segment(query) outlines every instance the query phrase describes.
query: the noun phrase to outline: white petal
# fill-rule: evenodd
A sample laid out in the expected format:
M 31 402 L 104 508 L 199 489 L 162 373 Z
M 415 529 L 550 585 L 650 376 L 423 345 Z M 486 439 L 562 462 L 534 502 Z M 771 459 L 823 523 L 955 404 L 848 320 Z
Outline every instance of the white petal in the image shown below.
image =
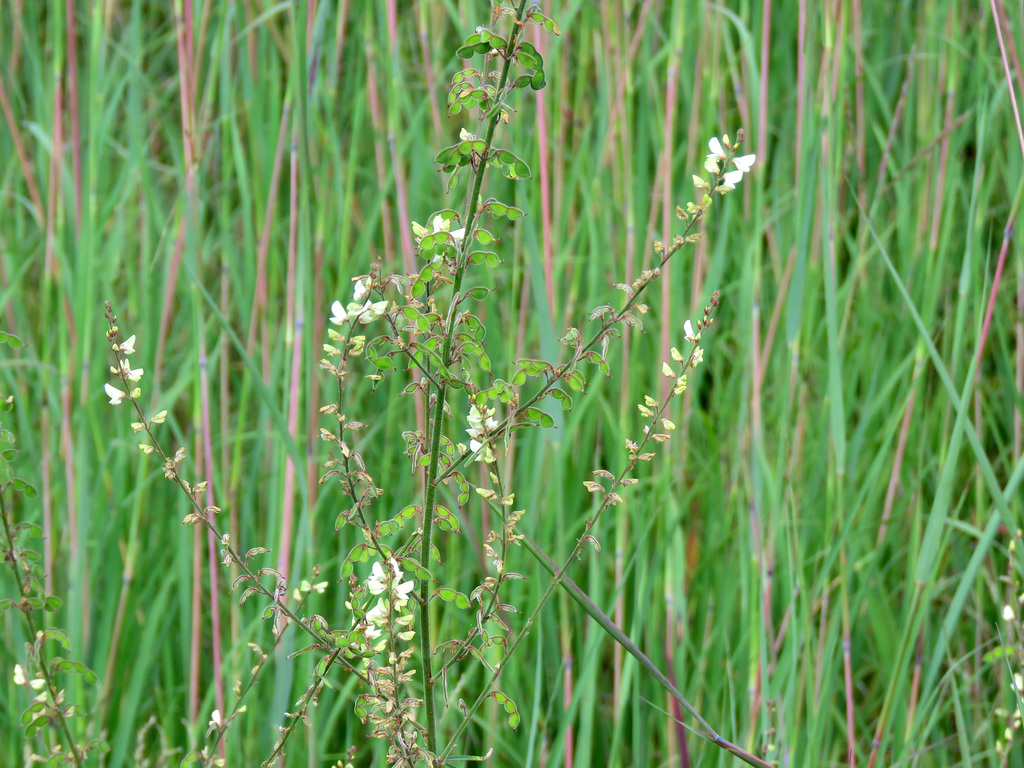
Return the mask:
M 353 301 L 358 302 L 363 301 L 368 293 L 368 282 L 367 278 L 362 278 L 355 282 L 353 297 Z
M 347 320 L 348 314 L 344 307 L 342 305 L 340 301 L 333 301 L 331 308 L 333 315 L 330 319 L 330 322 L 339 325 L 343 324 Z
M 727 189 L 734 189 L 736 184 L 742 180 L 743 175 L 743 171 L 737 170 L 726 172 L 723 177 L 723 186 Z
M 750 154 L 743 156 L 734 158 L 733 161 L 734 166 L 743 173 L 749 172 L 749 171 L 756 159 L 756 154 Z
M 133 335 L 119 345 L 121 350 L 123 354 L 127 355 L 135 353 L 134 345 L 136 340 L 136 335 Z
M 125 395 L 124 391 L 113 386 L 109 383 L 104 383 L 104 389 L 106 394 L 109 398 L 112 405 L 117 405 L 121 403 Z
M 718 138 L 713 136 L 708 142 L 708 146 L 711 151 L 711 155 L 709 157 L 713 156 L 715 157 L 724 158 L 726 154 Z

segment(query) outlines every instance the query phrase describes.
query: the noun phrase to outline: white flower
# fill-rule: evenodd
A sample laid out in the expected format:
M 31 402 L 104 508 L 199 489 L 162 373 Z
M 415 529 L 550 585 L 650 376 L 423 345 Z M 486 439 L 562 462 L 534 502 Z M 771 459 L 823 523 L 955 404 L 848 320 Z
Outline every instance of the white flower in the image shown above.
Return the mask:
M 375 562 L 372 567 L 371 576 L 367 579 L 366 584 L 367 588 L 372 594 L 379 595 L 383 593 L 387 590 L 387 585 L 391 577 L 391 572 L 385 572 L 382 562 Z M 401 579 L 402 573 L 397 562 L 394 558 L 390 558 L 389 565 L 393 569 L 396 579 Z
M 353 301 L 357 303 L 363 301 L 366 297 L 369 291 L 369 282 L 368 278 L 364 277 L 357 280 L 355 283 L 353 295 Z
M 695 351 L 691 363 L 691 367 L 696 368 L 703 360 L 703 348 L 698 347 Z
M 485 408 L 482 412 L 475 404 L 471 406 L 468 420 L 471 428 L 466 431 L 472 437 L 478 437 L 483 435 L 487 431 L 492 431 L 498 428 L 498 424 L 493 417 L 495 413 L 495 408 Z
M 684 324 L 684 332 L 686 341 L 691 343 L 695 342 L 699 340 L 699 334 L 695 333 L 694 332 L 692 324 L 690 320 L 686 320 Z
M 396 585 L 394 589 L 395 599 L 396 606 L 400 607 L 408 602 L 409 596 L 412 592 L 415 585 L 413 579 Z
M 123 400 L 125 396 L 125 391 L 115 387 L 108 383 L 103 385 L 106 393 L 106 394 L 110 399 L 110 405 L 119 405 Z
M 23 667 L 19 664 L 16 664 L 14 668 L 14 673 L 13 680 L 16 685 L 21 686 L 25 684 L 26 680 Z
M 387 607 L 384 599 L 382 597 L 373 608 L 366 614 L 365 619 L 371 625 L 365 630 L 365 635 L 368 640 L 373 640 L 381 635 L 381 628 L 387 623 Z
M 742 172 L 745 173 L 749 172 L 756 159 L 756 154 L 749 154 L 739 157 L 734 157 L 732 162 L 735 167 Z
M 333 313 L 330 322 L 337 325 L 341 325 L 350 320 L 355 320 L 364 325 L 371 322 L 386 312 L 387 308 L 387 299 L 376 302 L 366 301 L 365 303 L 351 302 L 347 307 L 343 307 L 340 301 L 334 301 L 331 308 Z
M 466 431 L 470 438 L 470 449 L 473 453 L 479 450 L 490 433 L 498 428 L 498 423 L 493 417 L 495 413 L 495 408 L 485 408 L 481 411 L 474 403 L 470 409 L 468 420 L 470 427 Z M 482 461 L 486 463 L 494 462 L 495 457 L 492 447 L 489 443 L 477 458 L 477 461 Z
M 371 575 L 366 582 L 366 587 L 372 594 L 379 595 L 389 591 L 389 585 L 393 585 L 390 590 L 397 604 L 407 602 L 408 598 L 414 587 L 414 581 L 401 582 L 403 574 L 396 560 L 392 557 L 389 561 L 387 571 L 381 562 L 375 562 L 372 568 Z
M 730 161 L 735 170 L 727 171 L 722 178 L 720 187 L 726 191 L 735 189 L 735 185 L 741 181 L 744 174 L 749 172 L 756 159 L 756 154 L 749 154 L 739 157 L 735 157 Z M 718 173 L 720 169 L 719 164 L 727 159 L 728 153 L 720 140 L 716 137 L 712 137 L 708 142 L 708 146 L 711 151 L 706 157 L 705 168 L 709 173 Z M 727 143 L 728 137 L 724 137 Z
M 136 338 L 134 334 L 119 345 L 114 345 L 114 351 L 121 351 L 124 355 L 129 355 L 135 352 L 134 346 Z
M 219 710 L 215 709 L 211 714 L 211 718 L 209 722 L 209 727 L 214 728 L 221 728 L 223 724 L 223 720 L 221 714 Z
M 361 308 L 354 310 L 354 303 L 348 306 L 349 316 L 357 319 L 360 324 L 368 324 L 382 315 L 387 311 L 387 299 L 376 302 L 367 301 Z
M 347 319 L 347 312 L 341 303 L 342 302 L 336 300 L 332 304 L 331 308 L 333 313 L 332 317 L 330 318 L 330 322 L 337 325 L 342 325 Z
M 1014 611 L 1010 605 L 1004 605 L 1002 612 L 1002 616 L 1004 620 L 1009 621 L 1013 621 L 1015 618 Z
M 142 368 L 132 369 L 127 358 L 122 358 L 120 366 L 121 368 L 121 372 L 129 381 L 136 382 L 142 378 L 144 371 Z
M 744 174 L 749 172 L 756 158 L 754 154 L 747 155 L 733 158 L 732 163 L 735 167 L 735 170 L 726 172 L 723 177 L 723 186 L 727 189 L 734 189 L 736 184 L 742 179 Z
M 708 159 L 721 160 L 726 160 L 727 154 L 718 138 L 713 136 L 708 142 L 708 146 L 711 151 L 707 156 Z
M 739 170 L 733 170 L 725 173 L 722 178 L 721 187 L 726 190 L 735 190 L 735 185 L 741 181 L 743 176 L 743 172 Z

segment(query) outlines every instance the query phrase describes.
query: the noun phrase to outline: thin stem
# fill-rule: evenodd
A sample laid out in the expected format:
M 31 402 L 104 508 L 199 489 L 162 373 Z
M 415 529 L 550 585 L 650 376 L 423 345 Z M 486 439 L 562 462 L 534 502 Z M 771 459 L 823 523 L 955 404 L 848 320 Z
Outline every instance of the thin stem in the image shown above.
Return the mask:
M 523 21 L 528 0 L 521 0 L 503 56 L 504 62 L 498 85 L 496 100 L 492 107 L 485 138 L 484 160 L 477 165 L 465 212 L 465 232 L 454 278 L 452 297 L 446 320 L 444 344 L 441 359 L 446 369 L 450 363 L 458 312 L 459 296 L 468 264 L 467 256 L 474 225 L 478 214 L 477 206 L 495 131 L 502 113 L 500 100 L 507 84 L 514 53 L 524 27 Z M 445 370 L 439 372 L 435 396 L 429 459 L 423 509 L 424 519 L 421 546 L 421 563 L 425 568 L 430 560 L 433 513 L 435 506 L 444 417 L 445 402 L 450 374 Z M 430 582 L 423 579 L 420 584 L 420 639 L 428 751 L 437 754 L 437 728 L 433 689 L 432 656 L 429 616 Z
M 49 663 L 43 648 L 44 639 L 37 639 L 37 628 L 30 609 L 21 610 L 29 636 L 32 640 L 38 659 L 38 669 L 44 680 L 49 698 L 48 703 L 52 705 L 53 717 L 57 722 L 59 729 L 68 745 L 74 764 L 80 768 L 83 764 L 59 699 L 60 694 L 50 674 Z M 0 518 L 3 524 L 8 549 L 12 554 L 12 558 L 8 561 L 17 582 L 23 606 L 30 596 L 29 587 L 29 578 L 26 572 L 26 578 L 19 578 L 18 569 L 19 559 L 15 553 L 14 536 L 4 498 L 5 487 L 0 490 Z M 29 567 L 22 561 L 25 570 Z

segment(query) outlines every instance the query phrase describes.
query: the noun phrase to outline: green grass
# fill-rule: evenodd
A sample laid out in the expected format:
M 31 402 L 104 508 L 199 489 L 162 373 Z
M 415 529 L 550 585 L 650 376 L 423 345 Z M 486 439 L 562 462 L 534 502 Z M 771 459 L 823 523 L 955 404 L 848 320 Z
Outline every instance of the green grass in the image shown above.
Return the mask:
M 773 4 L 767 50 L 762 4 L 545 3 L 562 36 L 541 35 L 548 88 L 521 92 L 499 141 L 529 162 L 534 179 L 514 186 L 493 179 L 485 190 L 530 214 L 494 227 L 504 265 L 469 278 L 496 291 L 480 309 L 496 374 L 509 379 L 514 358 L 565 356 L 559 336 L 653 264 L 652 243 L 680 230 L 673 206 L 691 200 L 709 137 L 743 127 L 758 163 L 734 193 L 715 203 L 700 246 L 682 251 L 653 289 L 644 328 L 610 344 L 611 379 L 588 371 L 589 391 L 553 430 L 522 432 L 507 462 L 525 532 L 559 563 L 570 553 L 594 504 L 581 483 L 599 466 L 617 473 L 642 425 L 635 403 L 662 393 L 661 362 L 717 288 L 723 303 L 705 343 L 705 358 L 671 417 L 680 426 L 625 499 L 597 523 L 601 554 L 589 549 L 568 574 L 663 671 L 720 735 L 754 754 L 792 766 L 861 765 L 1009 766 L 1021 761 L 1021 729 L 1007 758 L 998 755 L 1022 658 L 987 656 L 1003 642 L 1021 648 L 1020 626 L 999 619 L 1003 605 L 1021 591 L 1020 547 L 1008 550 L 1021 521 L 1024 261 L 1015 222 L 1021 191 L 1021 148 L 991 10 L 938 1 L 910 4 Z M 216 567 L 220 631 L 214 635 L 207 536 L 180 523 L 188 507 L 101 392 L 110 375 L 102 301 L 112 301 L 125 334 L 137 334 L 144 408 L 170 412 L 163 439 L 188 450 L 186 477 L 208 479 L 237 547 L 267 546 L 293 587 L 318 564 L 332 585 L 309 609 L 348 627 L 340 564 L 359 534 L 333 526 L 345 503 L 335 485 L 316 485 L 324 456 L 319 405 L 333 400 L 332 381 L 318 369 L 332 300 L 351 296 L 351 281 L 379 257 L 390 271 L 413 267 L 410 221 L 463 203 L 430 162 L 471 120 L 442 111 L 460 39 L 490 19 L 486 4 L 453 1 L 305 3 L 191 3 L 191 29 L 153 3 L 44 4 L 9 0 L 0 7 L 4 115 L 0 135 L 0 327 L 28 343 L 0 359 L 0 390 L 16 396 L 17 470 L 39 490 L 38 500 L 8 495 L 14 516 L 43 524 L 47 589 L 65 602 L 45 623 L 67 629 L 72 656 L 98 673 L 96 687 L 69 678 L 68 698 L 87 710 L 76 737 L 107 737 L 110 766 L 172 764 L 200 741 L 216 699 L 213 647 L 222 647 L 226 698 L 254 664 L 246 642 L 273 645 L 263 603 L 226 594 L 235 572 Z M 516 732 L 493 705 L 482 709 L 457 753 L 494 753 L 493 766 L 683 766 L 676 717 L 693 726 L 651 676 L 560 590 L 541 615 L 499 683 L 523 714 Z M 377 388 L 354 376 L 348 411 L 368 423 L 360 446 L 390 514 L 422 499 L 401 450 L 417 414 L 399 375 Z M 286 658 L 305 641 L 287 632 L 227 739 L 228 765 L 256 765 L 270 753 L 283 717 L 309 685 L 310 657 Z M 354 681 L 339 672 L 313 714 L 315 727 L 289 741 L 290 764 L 327 765 L 355 743 L 360 765 L 384 764 L 353 712 Z M 11 681 L 26 635 L 17 610 L 0 615 L 0 765 L 19 765 L 43 743 L 17 737 L 28 694 Z M 446 583 L 468 593 L 483 575 L 480 542 L 490 513 L 472 501 L 459 538 L 440 538 Z M 441 735 L 452 733 L 485 681 L 478 666 L 462 665 L 449 674 Z M 527 551 L 509 566 L 527 576 L 506 598 L 528 616 L 551 578 Z M 736 758 L 689 734 L 690 765 L 736 765 Z M 434 638 L 465 630 L 473 618 L 446 607 L 434 613 Z M 1001 35 L 1010 47 L 1022 20 L 1010 11 Z M 2 575 L 0 597 L 16 596 L 13 579 Z M 1023 78 L 1009 54 L 1014 93 Z M 465 441 L 461 419 L 449 435 Z

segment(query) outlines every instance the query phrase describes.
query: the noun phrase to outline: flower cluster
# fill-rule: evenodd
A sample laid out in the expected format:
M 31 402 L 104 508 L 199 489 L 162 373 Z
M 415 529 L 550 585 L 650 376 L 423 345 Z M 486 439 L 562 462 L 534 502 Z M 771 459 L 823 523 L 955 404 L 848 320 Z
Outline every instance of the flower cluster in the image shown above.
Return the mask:
M 734 148 L 730 143 L 728 135 L 724 135 L 721 142 L 717 137 L 713 137 L 709 140 L 708 145 L 711 151 L 706 157 L 704 167 L 708 172 L 716 174 L 720 173 L 720 163 L 728 164 L 731 152 Z M 727 171 L 722 176 L 720 188 L 727 191 L 735 189 L 735 185 L 741 181 L 745 173 L 749 172 L 756 158 L 756 154 L 750 154 L 738 157 L 732 157 L 731 162 L 735 170 Z
M 371 575 L 365 582 L 366 589 L 372 594 L 380 596 L 375 606 L 366 613 L 365 621 L 368 625 L 365 630 L 365 638 L 371 641 L 380 638 L 389 625 L 399 628 L 397 638 L 409 643 L 416 634 L 411 628 L 415 620 L 414 614 L 407 609 L 415 584 L 413 580 L 402 582 L 403 573 L 398 563 L 394 558 L 390 558 L 387 563 L 375 562 L 372 568 Z M 387 644 L 386 638 L 373 648 L 378 652 L 383 651 Z
M 1017 548 L 1024 535 L 1019 529 L 1009 543 L 1008 551 L 1010 555 L 1008 572 L 1004 577 L 1008 583 L 1014 585 L 1017 589 L 1010 590 L 1006 602 L 1002 605 L 1001 614 L 1004 624 L 1000 631 L 1003 641 L 1002 654 L 997 663 L 1006 667 L 1010 689 L 1010 699 L 1018 705 L 1010 709 L 1001 706 L 994 709 L 992 714 L 1006 722 L 1001 739 L 996 740 L 995 751 L 1004 761 L 1019 743 L 1019 736 L 1022 730 L 1022 710 L 1020 703 L 1024 698 L 1024 620 L 1024 592 L 1013 594 L 1019 587 L 1019 583 L 1014 575 L 1012 565 Z
M 117 329 L 115 325 L 108 333 L 108 340 L 112 341 L 112 349 L 117 357 L 118 365 L 110 367 L 110 372 L 124 381 L 135 383 L 141 380 L 145 369 L 131 367 L 128 356 L 134 353 L 135 335 L 120 343 L 116 343 Z M 119 405 L 126 396 L 136 400 L 141 394 L 141 390 L 137 386 L 131 390 L 120 389 L 109 383 L 104 383 L 104 390 L 109 399 L 111 405 Z
M 349 322 L 356 322 L 366 325 L 381 316 L 387 311 L 387 300 L 372 301 L 367 298 L 370 286 L 368 278 L 362 277 L 357 280 L 354 287 L 353 300 L 344 308 L 340 301 L 334 301 L 331 308 L 333 313 L 330 322 L 339 326 Z
M 495 461 L 495 454 L 490 443 L 484 445 L 490 433 L 497 429 L 498 424 L 494 418 L 495 408 L 485 408 L 481 409 L 474 403 L 470 408 L 468 419 L 470 427 L 466 431 L 470 438 L 470 450 L 475 453 L 483 446 L 485 450 L 477 456 L 477 461 L 491 463 Z

